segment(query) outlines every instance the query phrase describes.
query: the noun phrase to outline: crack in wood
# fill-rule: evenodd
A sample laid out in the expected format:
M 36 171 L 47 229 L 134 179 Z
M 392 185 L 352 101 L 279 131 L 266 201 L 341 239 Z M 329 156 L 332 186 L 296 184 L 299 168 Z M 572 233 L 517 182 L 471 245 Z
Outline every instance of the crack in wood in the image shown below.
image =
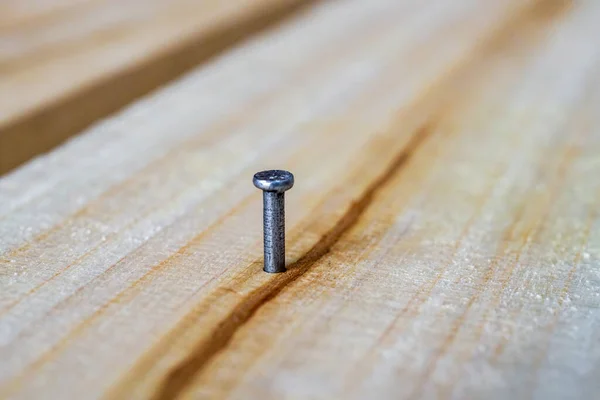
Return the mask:
M 173 399 L 182 393 L 191 383 L 211 362 L 214 358 L 227 349 L 234 335 L 253 318 L 260 309 L 276 297 L 287 287 L 304 275 L 316 263 L 327 254 L 346 232 L 353 228 L 370 205 L 375 197 L 403 168 L 410 160 L 418 149 L 432 133 L 434 129 L 428 125 L 423 125 L 412 137 L 404 148 L 393 160 L 383 173 L 369 185 L 359 198 L 352 203 L 344 214 L 330 230 L 324 234 L 306 254 L 289 266 L 287 273 L 275 275 L 267 284 L 260 287 L 244 298 L 213 330 L 209 340 L 198 343 L 187 358 L 169 372 L 153 399 L 158 400 Z

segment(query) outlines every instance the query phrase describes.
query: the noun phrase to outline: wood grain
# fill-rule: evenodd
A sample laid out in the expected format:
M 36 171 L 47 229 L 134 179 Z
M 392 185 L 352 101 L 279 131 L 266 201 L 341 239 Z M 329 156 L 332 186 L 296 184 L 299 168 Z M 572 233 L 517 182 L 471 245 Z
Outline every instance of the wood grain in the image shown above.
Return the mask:
M 367 1 L 324 2 L 218 58 L 90 129 L 59 148 L 0 179 L 0 358 L 1 396 L 13 398 L 391 398 L 593 398 L 597 392 L 600 293 L 599 260 L 600 137 L 597 107 L 600 97 L 599 3 L 592 1 L 425 2 L 385 0 Z M 296 176 L 296 185 L 287 195 L 288 273 L 272 275 L 261 272 L 261 195 L 251 184 L 252 173 L 269 166 L 290 169 Z
M 155 89 L 224 50 L 265 29 L 310 4 L 312 0 L 239 0 L 223 2 L 188 0 L 132 0 L 124 2 L 119 0 L 55 0 L 40 2 L 11 0 L 0 5 L 0 173 L 4 173 L 33 157 L 49 150 L 72 135 L 137 98 Z

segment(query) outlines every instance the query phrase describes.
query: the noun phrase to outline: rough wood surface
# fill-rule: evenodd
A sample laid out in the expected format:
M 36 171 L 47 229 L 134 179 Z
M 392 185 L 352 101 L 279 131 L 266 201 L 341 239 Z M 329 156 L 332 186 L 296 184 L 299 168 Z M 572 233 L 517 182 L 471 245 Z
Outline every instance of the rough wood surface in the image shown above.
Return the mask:
M 53 0 L 46 1 L 8 0 L 0 3 L 0 173 L 4 173 L 38 154 L 47 151 L 90 124 L 174 78 L 208 58 L 272 24 L 301 7 L 310 4 L 311 0 L 237 0 L 219 1 L 197 0 Z
M 254 39 L 90 129 L 59 148 L 0 179 L 0 395 L 11 398 L 386 398 L 594 399 L 600 388 L 600 223 L 598 216 L 600 193 L 600 46 L 600 3 L 593 1 L 484 2 L 473 0 L 445 2 L 357 1 L 322 2 L 288 22 Z M 252 173 L 272 166 L 294 171 L 297 185 L 287 195 L 288 273 L 272 275 L 261 272 L 261 194 L 251 184 Z

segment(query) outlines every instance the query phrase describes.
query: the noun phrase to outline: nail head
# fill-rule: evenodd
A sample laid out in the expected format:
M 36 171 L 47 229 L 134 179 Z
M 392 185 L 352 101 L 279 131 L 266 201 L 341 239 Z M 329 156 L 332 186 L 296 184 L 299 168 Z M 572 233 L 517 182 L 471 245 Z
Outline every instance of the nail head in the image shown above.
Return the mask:
M 294 184 L 294 177 L 292 173 L 284 170 L 267 170 L 256 173 L 253 178 L 253 184 L 260 190 L 272 192 L 284 192 L 292 188 Z

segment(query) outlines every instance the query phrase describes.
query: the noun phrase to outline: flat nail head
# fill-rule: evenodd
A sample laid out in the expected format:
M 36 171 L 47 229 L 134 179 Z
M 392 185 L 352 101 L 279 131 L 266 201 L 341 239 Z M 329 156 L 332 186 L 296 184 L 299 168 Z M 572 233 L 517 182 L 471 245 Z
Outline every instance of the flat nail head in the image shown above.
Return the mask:
M 284 192 L 292 188 L 294 184 L 294 177 L 292 173 L 284 170 L 268 170 L 256 173 L 253 178 L 253 184 L 259 189 L 270 192 Z

